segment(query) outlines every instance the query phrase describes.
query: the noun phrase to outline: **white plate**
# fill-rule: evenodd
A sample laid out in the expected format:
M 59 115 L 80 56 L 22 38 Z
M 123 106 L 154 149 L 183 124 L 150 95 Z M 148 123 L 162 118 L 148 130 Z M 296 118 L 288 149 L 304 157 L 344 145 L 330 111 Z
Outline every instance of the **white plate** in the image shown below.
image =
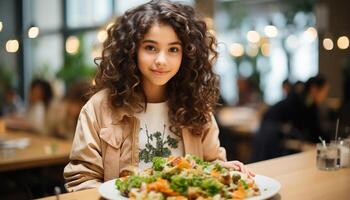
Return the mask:
M 269 198 L 277 194 L 281 187 L 280 183 L 276 180 L 265 176 L 260 175 L 256 175 L 255 178 L 254 178 L 261 192 L 261 195 L 250 198 L 247 200 L 261 200 Z M 112 200 L 127 200 L 128 198 L 122 196 L 119 191 L 115 188 L 115 179 L 106 182 L 101 185 L 98 189 L 98 190 L 102 197 Z
M 115 182 L 116 179 L 112 179 L 114 180 L 110 180 L 106 182 L 105 182 L 99 186 L 98 190 L 102 197 L 106 199 L 115 200 L 127 200 L 128 198 L 122 196 L 120 192 L 116 189 Z
M 256 183 L 258 186 L 260 190 L 261 194 L 258 196 L 252 197 L 248 199 L 251 200 L 260 200 L 267 199 L 271 197 L 272 197 L 278 193 L 281 187 L 281 184 L 276 180 L 266 176 L 260 175 L 256 175 L 254 178 Z

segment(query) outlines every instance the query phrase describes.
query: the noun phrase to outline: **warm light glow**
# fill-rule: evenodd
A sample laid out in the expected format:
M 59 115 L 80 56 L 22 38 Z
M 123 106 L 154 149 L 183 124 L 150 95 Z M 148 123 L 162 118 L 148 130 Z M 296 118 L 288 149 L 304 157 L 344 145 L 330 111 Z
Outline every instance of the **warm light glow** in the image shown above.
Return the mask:
M 248 31 L 247 36 L 247 40 L 252 43 L 258 43 L 260 39 L 260 36 L 258 32 L 256 31 Z
M 266 35 L 267 36 L 272 38 L 277 36 L 278 34 L 278 28 L 277 30 L 276 26 L 270 25 L 266 26 L 265 25 L 264 31 Z
M 268 43 L 264 43 L 261 47 L 261 51 L 264 56 L 269 56 L 270 54 L 270 44 Z
M 242 45 L 239 43 L 234 43 L 230 45 L 230 49 L 229 50 L 231 55 L 235 57 L 239 57 L 243 55 L 244 53 L 244 49 L 243 45 Z
M 18 51 L 19 47 L 19 42 L 16 40 L 8 40 L 6 43 L 6 51 L 10 53 L 14 53 Z
M 39 34 L 39 28 L 34 26 L 32 27 L 30 27 L 28 31 L 28 37 L 31 38 L 36 38 Z
M 290 50 L 295 49 L 297 48 L 299 44 L 298 39 L 295 35 L 291 35 L 289 36 L 288 36 L 286 40 L 286 44 L 287 46 Z
M 349 40 L 347 36 L 342 36 L 338 38 L 337 43 L 339 49 L 347 49 L 349 46 Z
M 80 45 L 79 39 L 75 36 L 71 36 L 67 38 L 66 43 L 66 52 L 70 54 L 76 54 L 78 52 Z
M 97 33 L 97 37 L 98 41 L 102 43 L 103 42 L 107 39 L 108 35 L 106 30 L 101 30 Z
M 332 50 L 334 46 L 333 41 L 329 38 L 325 38 L 323 41 L 323 47 L 327 50 Z
M 95 86 L 96 84 L 96 82 L 94 78 L 91 82 L 92 86 Z
M 1 32 L 3 28 L 3 24 L 0 20 L 0 32 Z
M 258 55 L 259 49 L 258 45 L 253 44 L 249 44 L 246 49 L 246 52 L 248 56 L 252 57 L 256 57 Z
M 314 42 L 316 39 L 318 35 L 317 30 L 313 27 L 309 27 L 305 32 L 304 30 L 304 35 L 306 38 L 308 42 Z

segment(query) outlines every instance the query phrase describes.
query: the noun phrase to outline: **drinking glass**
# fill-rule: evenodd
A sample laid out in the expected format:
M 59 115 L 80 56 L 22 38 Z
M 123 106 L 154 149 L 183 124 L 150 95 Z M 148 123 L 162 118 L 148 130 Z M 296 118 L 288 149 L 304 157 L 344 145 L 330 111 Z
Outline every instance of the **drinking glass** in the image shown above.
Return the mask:
M 317 161 L 316 165 L 318 169 L 323 170 L 335 170 L 339 169 L 340 157 L 340 151 L 337 144 L 332 143 L 328 143 L 322 144 L 324 143 L 318 143 L 317 146 Z
M 350 139 L 346 139 L 338 141 L 338 147 L 340 151 L 340 167 L 350 167 Z

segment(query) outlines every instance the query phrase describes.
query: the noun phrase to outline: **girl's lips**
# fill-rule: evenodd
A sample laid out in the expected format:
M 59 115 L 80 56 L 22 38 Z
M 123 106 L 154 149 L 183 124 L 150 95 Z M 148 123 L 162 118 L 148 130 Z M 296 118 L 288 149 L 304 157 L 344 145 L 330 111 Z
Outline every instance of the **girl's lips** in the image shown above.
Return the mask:
M 154 74 L 159 75 L 163 75 L 167 73 L 167 71 L 157 70 L 151 70 Z

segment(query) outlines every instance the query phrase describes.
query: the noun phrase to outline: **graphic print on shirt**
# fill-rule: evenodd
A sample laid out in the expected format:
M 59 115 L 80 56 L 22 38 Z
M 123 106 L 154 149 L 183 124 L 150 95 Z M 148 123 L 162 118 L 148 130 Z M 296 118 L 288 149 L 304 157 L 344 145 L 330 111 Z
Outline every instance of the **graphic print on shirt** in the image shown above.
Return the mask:
M 146 162 L 144 163 L 148 163 L 152 161 L 153 157 L 167 157 L 171 155 L 171 151 L 170 148 L 175 150 L 178 146 L 178 142 L 180 142 L 175 138 L 174 138 L 169 135 L 165 136 L 166 125 L 164 123 L 164 128 L 162 133 L 159 131 L 149 134 L 148 129 L 146 123 L 145 125 L 145 131 L 147 138 L 147 142 L 144 149 L 140 149 L 139 158 L 140 160 Z M 142 131 L 142 128 L 139 129 Z

